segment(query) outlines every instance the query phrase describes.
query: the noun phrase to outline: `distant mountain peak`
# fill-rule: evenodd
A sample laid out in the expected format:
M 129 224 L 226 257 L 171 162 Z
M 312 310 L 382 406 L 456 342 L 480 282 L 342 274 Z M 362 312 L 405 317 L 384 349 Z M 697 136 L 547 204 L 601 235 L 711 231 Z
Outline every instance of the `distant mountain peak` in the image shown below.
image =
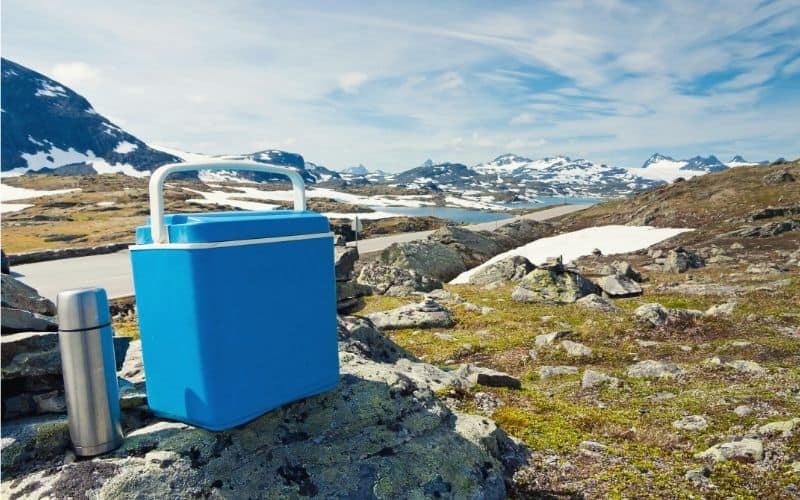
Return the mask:
M 686 164 L 680 170 L 693 170 L 710 172 L 714 172 L 727 169 L 728 167 L 721 162 L 719 160 L 715 155 L 712 154 L 707 157 L 696 156 L 686 160 Z
M 729 163 L 749 163 L 740 155 L 735 155 L 730 159 Z
M 341 170 L 341 173 L 345 174 L 361 176 L 368 175 L 369 171 L 364 165 L 360 163 L 356 166 L 347 167 Z
M 641 168 L 646 168 L 652 164 L 662 161 L 672 161 L 672 162 L 676 161 L 672 157 L 658 153 L 655 153 L 649 157 L 644 163 Z

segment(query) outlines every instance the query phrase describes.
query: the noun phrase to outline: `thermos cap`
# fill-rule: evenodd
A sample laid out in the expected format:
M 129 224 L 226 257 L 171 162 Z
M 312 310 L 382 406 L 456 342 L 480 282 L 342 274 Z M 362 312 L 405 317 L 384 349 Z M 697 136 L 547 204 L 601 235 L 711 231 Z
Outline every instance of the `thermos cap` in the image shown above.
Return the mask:
M 60 292 L 57 297 L 58 322 L 60 331 L 72 331 L 93 329 L 110 324 L 110 315 L 107 296 L 103 288 L 87 288 L 68 290 Z

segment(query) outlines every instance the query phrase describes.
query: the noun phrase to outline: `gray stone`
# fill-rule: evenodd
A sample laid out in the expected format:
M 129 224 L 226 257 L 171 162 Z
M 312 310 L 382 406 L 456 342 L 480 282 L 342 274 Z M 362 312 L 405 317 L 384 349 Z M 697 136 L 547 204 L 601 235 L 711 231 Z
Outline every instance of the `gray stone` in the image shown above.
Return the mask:
M 36 290 L 7 274 L 2 274 L 2 299 L 0 300 L 2 307 L 6 307 L 15 309 L 19 309 L 47 316 L 54 316 L 56 312 L 55 304 L 50 300 L 40 296 Z
M 703 416 L 697 415 L 689 415 L 681 418 L 673 422 L 672 425 L 675 428 L 688 431 L 698 431 L 703 430 L 707 428 L 708 424 L 706 420 Z
M 642 294 L 642 288 L 633 280 L 624 276 L 614 275 L 609 275 L 600 279 L 598 285 L 606 296 L 614 298 L 621 298 L 638 296 Z
M 621 383 L 620 379 L 610 376 L 598 371 L 588 369 L 584 371 L 580 386 L 584 389 L 592 389 L 606 385 L 610 387 L 619 387 Z
M 31 312 L 21 309 L 16 309 L 3 306 L 0 312 L 0 321 L 2 325 L 2 334 L 12 333 L 24 331 L 56 331 L 58 327 L 54 317 Z
M 538 371 L 539 376 L 541 379 L 545 379 L 553 377 L 569 375 L 574 375 L 578 373 L 578 368 L 570 366 L 541 366 Z
M 362 268 L 358 278 L 358 282 L 371 286 L 374 292 L 379 295 L 400 296 L 406 296 L 418 292 L 429 292 L 442 287 L 442 281 L 419 273 L 415 270 L 385 265 L 378 262 L 370 262 Z
M 628 376 L 636 378 L 672 378 L 684 375 L 686 372 L 673 363 L 653 360 L 645 360 L 630 366 L 627 370 Z
M 762 178 L 762 182 L 767 185 L 777 185 L 785 183 L 794 182 L 796 178 L 789 171 L 785 170 L 776 170 L 766 175 Z
M 800 418 L 795 417 L 788 420 L 772 422 L 761 426 L 758 429 L 758 434 L 764 436 L 774 436 L 779 435 L 783 438 L 787 439 L 792 437 L 794 434 L 796 429 L 800 429 Z
M 5 422 L 2 426 L 2 437 L 0 448 L 0 460 L 2 464 L 4 479 L 21 471 L 28 465 L 39 462 L 51 463 L 63 456 L 69 444 L 69 434 L 66 417 L 39 417 L 25 421 L 11 422 Z M 4 498 L 9 498 L 8 494 L 0 490 Z
M 456 226 L 447 226 L 438 229 L 428 236 L 427 240 L 445 245 L 456 251 L 461 257 L 467 268 L 471 268 L 479 265 L 500 252 L 500 248 L 496 242 L 488 234 L 472 231 L 462 227 Z
M 342 300 L 372 295 L 372 289 L 370 286 L 359 283 L 353 280 L 348 281 L 341 281 L 336 283 L 337 300 Z
M 766 373 L 767 370 L 755 361 L 745 360 L 738 360 L 723 356 L 715 356 L 706 360 L 707 364 L 714 366 L 722 367 L 731 369 L 737 372 L 755 375 L 760 375 Z
M 715 462 L 719 462 L 729 460 L 735 460 L 745 462 L 757 462 L 763 460 L 763 445 L 760 440 L 749 438 L 741 438 L 736 440 L 717 444 L 702 452 L 695 454 L 695 458 L 704 459 L 709 459 Z
M 463 304 L 467 302 L 460 296 L 456 293 L 443 289 L 436 289 L 426 294 L 426 296 L 439 302 L 442 302 L 456 304 Z
M 545 334 L 537 335 L 534 341 L 536 346 L 542 346 L 554 344 L 558 340 L 562 339 L 572 334 L 572 330 L 561 330 Z
M 351 279 L 352 272 L 355 264 L 359 257 L 358 251 L 356 247 L 334 246 L 334 258 L 336 279 L 339 281 L 345 281 Z
M 620 309 L 609 300 L 594 293 L 592 293 L 577 300 L 576 303 L 588 308 L 606 312 L 616 312 Z
M 599 453 L 603 452 L 607 450 L 607 446 L 603 444 L 596 441 L 590 441 L 583 441 L 578 445 L 578 449 Z
M 695 310 L 666 308 L 657 303 L 648 303 L 637 308 L 634 312 L 635 318 L 640 321 L 656 327 L 661 326 L 669 322 L 685 320 L 691 320 L 699 318 L 703 316 L 703 312 Z
M 753 408 L 749 406 L 745 405 L 741 405 L 739 406 L 738 406 L 733 410 L 736 415 L 740 417 L 744 417 L 748 416 L 754 412 Z
M 580 343 L 567 340 L 563 340 L 560 344 L 561 348 L 571 357 L 588 357 L 592 355 L 592 349 L 585 345 Z
M 377 327 L 385 330 L 390 329 L 419 328 L 434 328 L 441 327 L 448 328 L 454 326 L 455 322 L 449 310 L 445 308 L 432 299 L 427 299 L 422 302 L 413 304 L 409 304 L 389 311 L 374 313 L 367 316 Z
M 413 270 L 419 274 L 435 278 L 441 281 L 448 281 L 465 271 L 467 267 L 458 251 L 442 243 L 431 241 L 416 241 L 412 242 L 395 243 L 386 248 L 380 255 L 380 262 L 385 265 Z
M 51 391 L 43 394 L 36 394 L 32 396 L 33 401 L 36 407 L 36 412 L 40 414 L 51 413 L 66 413 L 66 404 L 64 394 L 60 391 Z
M 491 264 L 479 270 L 470 276 L 469 283 L 479 285 L 491 285 L 495 286 L 512 282 L 518 282 L 531 271 L 536 267 L 526 258 L 522 256 L 509 256 Z
M 590 281 L 575 271 L 565 269 L 560 266 L 554 266 L 550 268 L 542 268 L 533 270 L 520 281 L 519 286 L 512 292 L 512 299 L 519 302 L 532 303 L 571 303 L 589 294 L 597 292 L 597 287 Z
M 698 468 L 689 470 L 685 473 L 684 478 L 688 481 L 692 483 L 697 486 L 705 488 L 709 488 L 714 487 L 709 478 L 712 472 L 710 468 L 706 466 Z
M 704 267 L 703 259 L 697 255 L 682 248 L 681 246 L 673 250 L 670 250 L 663 265 L 663 272 L 682 273 L 692 268 Z
M 464 382 L 465 389 L 477 384 L 489 387 L 502 387 L 516 389 L 521 389 L 522 385 L 519 379 L 506 373 L 470 364 L 465 364 L 460 367 L 454 373 L 457 378 Z

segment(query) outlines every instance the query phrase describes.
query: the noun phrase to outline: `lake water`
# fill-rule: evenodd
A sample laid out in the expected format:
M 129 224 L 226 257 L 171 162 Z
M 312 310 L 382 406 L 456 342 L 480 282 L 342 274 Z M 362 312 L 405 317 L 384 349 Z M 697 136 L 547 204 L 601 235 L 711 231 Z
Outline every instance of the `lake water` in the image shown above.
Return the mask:
M 513 217 L 513 215 L 502 212 L 494 212 L 463 208 L 445 207 L 394 207 L 372 206 L 373 210 L 407 216 L 430 216 L 444 219 L 458 223 L 478 223 L 495 221 Z M 566 203 L 575 204 L 584 204 L 588 205 L 596 203 L 602 200 L 594 198 L 550 197 L 539 197 L 540 203 L 510 203 L 505 206 L 512 208 L 534 208 Z

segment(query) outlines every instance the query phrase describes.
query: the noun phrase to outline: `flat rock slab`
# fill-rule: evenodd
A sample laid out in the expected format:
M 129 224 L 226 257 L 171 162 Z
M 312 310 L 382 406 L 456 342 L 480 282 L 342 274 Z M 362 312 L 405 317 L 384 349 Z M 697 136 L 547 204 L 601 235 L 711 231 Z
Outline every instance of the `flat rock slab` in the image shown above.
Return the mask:
M 613 298 L 621 298 L 638 296 L 642 294 L 642 289 L 640 285 L 631 279 L 624 276 L 614 275 L 602 277 L 598 283 L 605 296 Z
M 763 444 L 761 440 L 749 438 L 743 438 L 718 444 L 702 452 L 695 455 L 695 458 L 705 459 L 709 459 L 715 462 L 719 462 L 729 460 L 736 460 L 744 462 L 760 462 L 763 458 Z
M 377 327 L 384 330 L 414 328 L 448 328 L 454 326 L 455 322 L 450 311 L 442 306 L 437 302 L 431 299 L 426 299 L 425 301 L 418 303 L 406 305 L 389 311 L 376 313 L 371 314 L 367 316 Z
M 635 378 L 672 378 L 684 375 L 686 372 L 675 364 L 670 362 L 665 362 L 653 360 L 647 360 L 636 363 L 627 369 L 628 376 Z

